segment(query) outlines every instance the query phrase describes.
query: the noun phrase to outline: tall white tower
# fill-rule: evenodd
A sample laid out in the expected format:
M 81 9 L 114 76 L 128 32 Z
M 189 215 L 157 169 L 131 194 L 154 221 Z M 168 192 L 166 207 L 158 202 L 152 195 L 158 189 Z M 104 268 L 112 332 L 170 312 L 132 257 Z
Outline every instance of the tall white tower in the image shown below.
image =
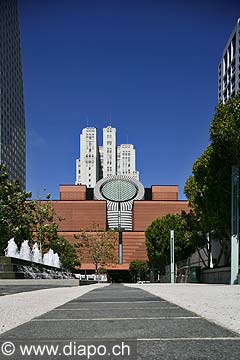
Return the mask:
M 121 145 L 117 147 L 117 175 L 126 175 L 132 177 L 137 180 L 139 180 L 139 173 L 136 169 L 135 162 L 136 164 L 135 157 L 135 150 L 133 145 L 131 144 L 121 144 Z
M 236 95 L 240 88 L 240 18 L 239 18 L 229 38 L 223 51 L 222 57 L 218 69 L 218 101 L 222 100 L 224 103 L 230 98 Z
M 97 132 L 96 128 L 92 127 L 87 127 L 82 130 L 82 134 L 80 136 L 80 158 L 76 160 L 76 180 L 75 184 L 83 184 L 90 188 L 94 187 L 99 179 L 99 153 L 97 143 Z
M 76 160 L 76 178 L 75 185 L 80 184 L 85 185 L 90 188 L 93 188 L 100 179 L 118 175 L 124 175 L 139 180 L 139 174 L 136 170 L 135 159 L 135 150 L 133 144 L 123 144 L 119 146 L 116 146 L 116 129 L 111 126 L 107 126 L 106 128 L 103 128 L 103 145 L 98 147 L 97 136 L 97 129 L 93 127 L 84 128 L 80 137 L 80 158 Z
M 103 178 L 114 175 L 116 175 L 116 129 L 111 126 L 107 126 L 106 128 L 103 128 Z

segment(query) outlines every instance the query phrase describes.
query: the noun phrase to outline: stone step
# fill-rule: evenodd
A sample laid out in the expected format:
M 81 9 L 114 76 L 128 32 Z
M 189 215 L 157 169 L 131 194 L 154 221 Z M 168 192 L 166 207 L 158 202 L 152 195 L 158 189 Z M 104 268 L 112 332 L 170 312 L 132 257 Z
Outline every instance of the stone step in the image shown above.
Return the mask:
M 18 272 L 8 271 L 10 272 L 0 272 L 0 279 L 24 279 L 24 273 Z

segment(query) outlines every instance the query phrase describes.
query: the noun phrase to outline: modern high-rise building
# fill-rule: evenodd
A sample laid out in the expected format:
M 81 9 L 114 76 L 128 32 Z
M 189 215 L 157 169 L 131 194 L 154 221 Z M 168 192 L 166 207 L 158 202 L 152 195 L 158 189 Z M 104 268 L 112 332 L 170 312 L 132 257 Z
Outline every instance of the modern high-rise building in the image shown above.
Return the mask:
M 25 118 L 24 109 L 23 86 L 20 41 L 20 35 L 18 17 L 18 4 L 17 0 L 0 0 L 0 163 L 5 164 L 10 180 L 19 180 L 21 187 L 25 189 Z
M 103 128 L 103 178 L 107 177 L 108 176 L 116 175 L 116 129 L 111 126 L 107 126 L 109 127 Z
M 138 180 L 139 176 L 138 172 L 136 171 L 135 162 L 135 150 L 133 145 L 131 144 L 121 144 L 121 145 L 117 147 L 117 175 L 123 175 L 130 176 Z
M 229 38 L 223 51 L 222 57 L 218 69 L 218 101 L 223 101 L 224 104 L 229 98 L 234 97 L 240 88 L 240 18 L 239 18 Z
M 94 187 L 99 178 L 99 153 L 97 143 L 97 129 L 93 127 L 87 127 L 89 128 L 84 128 L 80 137 L 80 158 L 76 160 L 76 184 L 83 184 L 90 188 Z
M 103 146 L 98 146 L 97 137 L 97 129 L 89 127 L 82 130 L 82 134 L 80 136 L 80 158 L 76 160 L 76 179 L 75 184 L 80 184 L 85 185 L 90 188 L 94 188 L 99 179 L 117 175 L 125 175 L 133 178 L 137 180 L 139 179 L 139 174 L 136 170 L 135 151 L 133 144 L 122 144 L 119 146 L 116 145 L 116 128 L 109 126 L 105 127 L 107 128 L 103 128 Z

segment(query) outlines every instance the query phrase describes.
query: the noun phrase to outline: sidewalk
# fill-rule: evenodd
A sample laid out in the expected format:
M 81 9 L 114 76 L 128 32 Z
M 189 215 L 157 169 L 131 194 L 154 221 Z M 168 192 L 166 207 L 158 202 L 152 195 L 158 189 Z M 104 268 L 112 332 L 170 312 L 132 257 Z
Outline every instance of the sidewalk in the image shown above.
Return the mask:
M 138 288 L 148 291 L 148 292 L 189 310 L 215 323 L 240 334 L 240 286 L 236 285 L 198 284 L 125 284 L 126 286 Z
M 126 286 L 138 288 L 145 290 L 152 294 L 178 305 L 222 326 L 240 334 L 240 286 L 200 284 L 126 284 Z M 1 314 L 0 323 L 0 334 L 26 322 L 37 316 L 45 313 L 92 290 L 105 286 L 100 284 L 81 287 L 57 288 L 21 293 L 0 297 L 0 310 Z
M 79 355 L 89 359 L 115 359 L 120 357 L 121 359 L 176 360 L 210 359 L 215 360 L 239 360 L 240 348 L 240 336 L 232 331 L 208 321 L 202 317 L 143 290 L 142 287 L 149 288 L 146 284 L 137 288 L 124 286 L 119 283 L 104 287 L 99 286 L 96 290 L 90 292 L 41 315 L 5 333 L 0 336 L 0 354 L 11 356 L 12 360 L 18 360 L 27 355 L 28 359 L 36 358 L 36 349 L 41 349 L 37 353 L 44 360 L 59 356 L 63 359 L 72 359 Z M 195 290 L 207 288 L 192 286 L 172 286 L 172 291 L 176 293 L 180 290 Z M 166 293 L 166 286 L 157 285 L 161 293 Z M 40 305 L 42 298 L 43 291 L 36 291 L 39 295 Z M 54 347 L 54 353 L 48 351 Z M 53 294 L 57 291 L 53 289 Z M 55 293 L 56 297 L 60 295 Z M 78 291 L 82 289 L 74 289 Z
M 103 284 L 93 284 L 93 285 L 69 287 L 54 288 L 13 294 L 0 297 L 0 311 L 1 315 L 0 320 L 0 334 L 29 321 L 35 317 L 39 316 L 63 304 L 87 293 L 92 290 L 106 286 Z

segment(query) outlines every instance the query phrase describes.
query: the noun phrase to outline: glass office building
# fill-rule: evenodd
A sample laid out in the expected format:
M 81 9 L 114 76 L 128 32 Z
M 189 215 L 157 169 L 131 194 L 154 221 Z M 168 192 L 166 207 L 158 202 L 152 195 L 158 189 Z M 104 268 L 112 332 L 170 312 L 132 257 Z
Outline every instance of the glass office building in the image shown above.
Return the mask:
M 18 4 L 17 0 L 0 0 L 0 160 L 2 164 L 5 164 L 10 180 L 19 180 L 22 188 L 25 189 L 25 174 L 26 170 L 25 149 L 25 119 L 24 108 L 23 85 L 22 67 L 21 60 L 20 37 L 18 17 Z

